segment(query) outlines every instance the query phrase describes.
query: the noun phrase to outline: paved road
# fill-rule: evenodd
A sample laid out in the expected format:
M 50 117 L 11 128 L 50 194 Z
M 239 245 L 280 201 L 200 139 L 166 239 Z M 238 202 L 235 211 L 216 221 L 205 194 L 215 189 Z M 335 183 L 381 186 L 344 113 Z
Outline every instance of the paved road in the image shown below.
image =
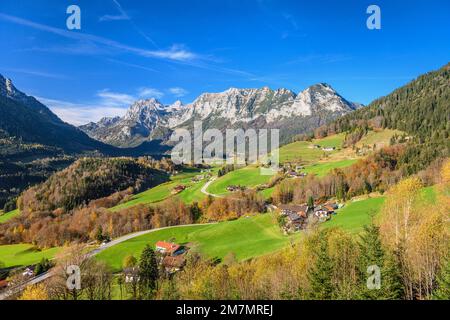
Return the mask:
M 173 226 L 154 229 L 147 230 L 133 233 L 115 239 L 108 243 L 97 248 L 93 250 L 88 253 L 88 257 L 92 257 L 97 255 L 101 252 L 111 247 L 126 241 L 143 235 L 162 230 L 170 228 L 179 228 L 191 226 L 208 225 L 217 224 L 215 223 L 207 223 L 205 224 L 193 224 Z M 6 292 L 0 293 L 0 300 L 4 300 L 12 295 L 17 293 L 21 291 L 27 287 L 27 286 L 36 284 L 45 280 L 53 276 L 52 270 L 31 279 L 24 283 L 19 286 L 13 288 L 9 288 Z
M 210 180 L 202 187 L 201 192 L 205 194 L 206 195 L 218 198 L 222 198 L 223 197 L 215 194 L 213 194 L 208 192 L 207 189 L 210 185 L 213 182 L 218 178 L 216 177 L 215 177 Z

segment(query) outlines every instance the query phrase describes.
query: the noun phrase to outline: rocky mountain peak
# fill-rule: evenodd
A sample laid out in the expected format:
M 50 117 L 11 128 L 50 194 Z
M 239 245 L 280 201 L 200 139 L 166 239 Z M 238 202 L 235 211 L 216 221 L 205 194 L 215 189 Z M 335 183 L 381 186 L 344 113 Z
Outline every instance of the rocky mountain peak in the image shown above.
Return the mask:
M 308 88 L 297 95 L 293 91 L 283 88 L 273 90 L 269 87 L 255 88 L 230 88 L 226 91 L 215 93 L 203 93 L 190 104 L 184 105 L 181 101 L 165 106 L 156 99 L 141 100 L 134 103 L 129 109 L 124 117 L 99 130 L 92 126 L 83 129 L 92 136 L 102 141 L 121 146 L 127 146 L 129 140 L 135 143 L 149 139 L 154 139 L 156 135 L 182 127 L 189 127 L 195 121 L 203 120 L 205 129 L 211 126 L 219 129 L 238 126 L 254 126 L 255 128 L 293 126 L 295 122 L 300 127 L 292 132 L 303 132 L 338 116 L 355 110 L 353 104 L 344 99 L 329 85 L 325 83 L 319 83 Z

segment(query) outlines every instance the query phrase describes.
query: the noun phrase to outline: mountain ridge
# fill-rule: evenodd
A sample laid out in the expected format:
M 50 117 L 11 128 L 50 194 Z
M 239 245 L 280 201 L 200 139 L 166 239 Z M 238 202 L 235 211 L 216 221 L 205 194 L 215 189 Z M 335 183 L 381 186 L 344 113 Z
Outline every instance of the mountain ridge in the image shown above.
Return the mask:
M 124 117 L 103 119 L 97 123 L 91 123 L 78 127 L 91 137 L 100 141 L 120 147 L 126 147 L 135 146 L 144 141 L 150 141 L 154 139 L 167 140 L 169 133 L 178 128 L 192 127 L 192 121 L 204 121 L 204 129 L 215 128 L 222 130 L 229 128 L 283 128 L 290 127 L 296 132 L 284 134 L 284 141 L 297 134 L 305 132 L 316 127 L 324 124 L 342 115 L 360 108 L 360 104 L 350 102 L 337 93 L 329 84 L 320 83 L 312 86 L 297 94 L 289 89 L 281 88 L 273 90 L 268 87 L 256 88 L 230 88 L 225 91 L 217 93 L 204 93 L 200 95 L 191 103 L 184 105 L 181 101 L 177 101 L 173 104 L 165 105 L 153 98 L 145 100 L 139 100 L 132 104 Z M 300 121 L 299 130 L 295 130 Z

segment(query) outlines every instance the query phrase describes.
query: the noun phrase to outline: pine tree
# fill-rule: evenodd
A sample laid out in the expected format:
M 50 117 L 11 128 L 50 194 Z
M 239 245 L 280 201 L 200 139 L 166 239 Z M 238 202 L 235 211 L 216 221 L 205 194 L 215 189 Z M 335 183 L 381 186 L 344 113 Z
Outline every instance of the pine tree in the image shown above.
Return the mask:
M 139 266 L 139 283 L 140 295 L 142 299 L 149 299 L 153 297 L 157 288 L 157 283 L 159 276 L 158 264 L 154 250 L 148 245 L 143 251 L 141 255 Z
M 319 235 L 319 241 L 317 250 L 315 253 L 315 262 L 312 268 L 308 273 L 308 278 L 311 286 L 311 290 L 308 296 L 312 299 L 318 300 L 322 300 L 331 299 L 333 295 L 332 275 L 333 273 L 333 261 L 329 255 L 328 248 L 328 235 L 326 231 L 322 231 Z
M 361 298 L 366 299 L 371 299 L 375 300 L 382 299 L 400 299 L 402 290 L 401 285 L 401 280 L 399 274 L 399 266 L 395 262 L 395 257 L 387 256 L 383 248 L 380 236 L 379 227 L 372 223 L 372 224 L 364 227 L 364 232 L 361 236 L 360 247 L 359 270 L 359 274 L 361 286 Z M 379 267 L 381 272 L 381 289 L 367 289 L 367 268 L 374 265 Z

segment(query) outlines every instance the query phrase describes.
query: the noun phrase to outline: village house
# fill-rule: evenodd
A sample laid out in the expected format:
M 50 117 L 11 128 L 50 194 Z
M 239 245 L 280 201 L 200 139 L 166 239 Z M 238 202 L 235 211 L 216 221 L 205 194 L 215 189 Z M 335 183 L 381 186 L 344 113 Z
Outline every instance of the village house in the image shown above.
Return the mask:
M 7 288 L 8 286 L 8 282 L 5 280 L 0 280 L 0 291 Z
M 160 260 L 160 264 L 167 273 L 174 273 L 180 270 L 185 266 L 186 260 L 185 255 L 187 251 L 185 246 L 178 245 L 178 244 L 161 241 L 158 241 L 155 246 L 157 251 L 163 255 Z
M 230 185 L 226 187 L 227 191 L 231 192 L 244 191 L 246 190 L 246 188 L 242 186 Z
M 314 209 L 314 216 L 321 222 L 328 221 L 331 217 L 331 215 L 335 214 L 335 211 L 338 207 L 338 205 L 334 203 L 327 203 L 327 204 L 316 206 Z
M 334 151 L 336 148 L 334 147 L 323 147 L 322 150 L 328 152 Z
M 132 267 L 128 268 L 124 268 L 123 272 L 125 276 L 125 283 L 134 283 L 139 281 L 139 269 L 136 267 Z
M 32 267 L 28 267 L 22 272 L 22 276 L 27 277 L 33 277 L 34 275 L 34 266 Z
M 158 241 L 155 246 L 156 247 L 156 251 L 162 254 L 169 255 L 178 255 L 182 254 L 186 251 L 184 247 L 177 244 L 163 241 Z
M 185 190 L 186 188 L 186 186 L 181 185 L 177 185 L 172 191 L 171 193 L 174 195 L 179 193 Z
M 179 271 L 185 266 L 186 262 L 184 255 L 179 255 L 175 256 L 165 256 L 162 261 L 161 263 L 167 273 L 174 273 Z
M 283 228 L 285 232 L 293 232 L 298 231 L 305 228 L 307 223 L 307 219 L 310 212 L 311 212 L 310 208 L 306 205 L 280 205 L 279 207 L 281 215 L 285 217 L 285 224 Z

